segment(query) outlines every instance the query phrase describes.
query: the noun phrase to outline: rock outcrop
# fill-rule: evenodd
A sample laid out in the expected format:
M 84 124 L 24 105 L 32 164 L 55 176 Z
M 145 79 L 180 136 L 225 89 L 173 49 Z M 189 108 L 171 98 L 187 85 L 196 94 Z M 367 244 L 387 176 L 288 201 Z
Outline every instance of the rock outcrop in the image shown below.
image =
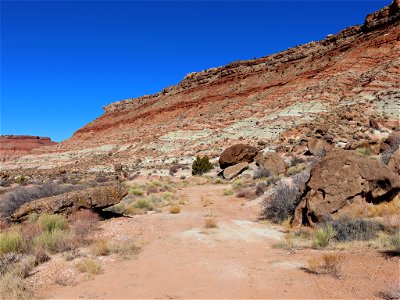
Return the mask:
M 384 139 L 392 130 L 399 130 L 400 68 L 400 24 L 399 1 L 395 0 L 390 6 L 369 15 L 363 24 L 349 27 L 320 41 L 297 46 L 281 52 L 252 60 L 237 61 L 224 66 L 188 74 L 179 84 L 164 89 L 156 94 L 115 102 L 104 107 L 104 114 L 77 131 L 71 138 L 54 146 L 35 149 L 31 154 L 1 166 L 4 170 L 45 168 L 50 169 L 59 166 L 79 169 L 83 172 L 99 165 L 112 170 L 113 164 L 134 165 L 139 160 L 147 167 L 157 168 L 167 160 L 190 161 L 197 155 L 207 155 L 214 159 L 224 148 L 238 143 L 256 145 L 261 142 L 265 145 L 280 147 L 289 154 L 307 146 L 302 144 L 304 132 L 317 125 L 325 139 L 331 134 L 334 145 L 344 148 L 348 143 L 350 150 L 371 137 L 376 143 L 376 148 L 372 147 L 375 153 L 379 147 L 378 138 Z M 369 132 L 370 126 L 369 122 L 372 117 L 375 121 L 371 129 L 380 132 Z M 388 132 L 383 132 L 382 127 L 388 128 Z M 373 129 L 379 122 L 379 130 Z M 310 136 L 305 137 L 306 144 Z
M 101 187 L 96 187 L 83 190 L 74 191 L 50 197 L 40 199 L 30 202 L 24 204 L 13 213 L 11 217 L 14 221 L 22 220 L 32 213 L 56 213 L 69 214 L 82 208 L 86 209 L 99 210 L 111 206 L 120 202 L 123 197 L 127 195 L 127 188 L 120 186 L 105 186 Z
M 0 162 L 10 161 L 11 160 L 19 157 L 25 155 L 32 153 L 32 150 L 41 147 L 46 146 L 50 146 L 58 143 L 51 141 L 51 139 L 47 137 L 32 136 L 18 135 L 2 135 L 0 138 Z
M 332 214 L 343 208 L 347 205 L 356 201 L 360 202 L 379 203 L 385 201 L 390 201 L 400 190 L 400 177 L 384 165 L 375 159 L 362 156 L 352 151 L 338 149 L 330 151 L 321 161 L 319 161 L 311 173 L 311 177 L 307 184 L 305 194 L 296 208 L 293 224 L 295 226 L 305 223 L 312 225 L 323 220 L 324 216 Z
M 284 160 L 277 153 L 273 152 L 269 152 L 264 154 L 260 152 L 259 152 L 255 158 L 256 163 L 259 168 L 263 170 L 268 170 L 271 176 L 272 175 L 277 175 L 277 174 L 285 172 L 286 168 L 286 165 Z
M 237 164 L 232 166 L 230 166 L 228 167 L 223 170 L 223 174 L 224 178 L 229 180 L 235 177 L 248 168 L 249 164 L 248 162 L 241 162 Z
M 219 160 L 219 164 L 222 170 L 226 168 L 237 164 L 243 162 L 251 163 L 252 162 L 259 151 L 259 149 L 255 147 L 247 145 L 241 144 L 237 144 L 232 146 L 225 149 L 220 156 Z

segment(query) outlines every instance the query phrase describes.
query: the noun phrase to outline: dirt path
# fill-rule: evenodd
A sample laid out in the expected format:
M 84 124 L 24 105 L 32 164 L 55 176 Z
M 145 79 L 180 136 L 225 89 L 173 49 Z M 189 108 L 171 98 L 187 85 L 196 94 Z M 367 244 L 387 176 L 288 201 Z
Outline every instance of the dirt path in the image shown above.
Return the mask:
M 337 293 L 330 295 L 320 284 L 329 284 L 333 279 L 324 282 L 305 272 L 300 269 L 307 259 L 304 255 L 292 255 L 283 250 L 273 248 L 273 244 L 282 239 L 283 235 L 278 229 L 255 222 L 259 208 L 242 205 L 246 201 L 231 197 L 223 196 L 223 190 L 227 186 L 215 185 L 205 185 L 185 188 L 182 192 L 188 196 L 189 203 L 183 206 L 181 214 L 173 215 L 166 213 L 138 216 L 131 219 L 116 219 L 107 221 L 103 226 L 105 236 L 123 235 L 138 236 L 144 241 L 144 247 L 136 259 L 111 262 L 104 267 L 104 272 L 90 280 L 75 286 L 59 287 L 47 292 L 45 297 L 56 298 L 273 298 L 314 298 L 339 297 Z M 205 217 L 211 211 L 217 221 L 218 229 L 204 229 Z M 345 288 L 340 297 L 356 297 L 357 293 L 347 294 Z M 203 208 L 203 198 L 210 200 L 214 203 Z

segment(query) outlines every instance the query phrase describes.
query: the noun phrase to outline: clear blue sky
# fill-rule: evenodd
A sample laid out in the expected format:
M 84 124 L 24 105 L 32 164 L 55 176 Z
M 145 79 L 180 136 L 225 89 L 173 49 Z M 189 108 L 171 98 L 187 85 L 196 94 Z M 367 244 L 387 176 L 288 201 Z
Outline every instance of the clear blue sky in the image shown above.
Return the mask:
M 362 23 L 367 14 L 389 4 L 390 0 L 363 1 L 359 0 L 342 1 L 218 1 L 139 2 L 133 1 L 61 1 L 1 1 L 1 99 L 0 134 L 23 134 L 47 136 L 58 142 L 71 136 L 73 132 L 102 114 L 102 106 L 118 100 L 157 92 L 163 88 L 177 83 L 188 73 L 222 65 L 237 60 L 264 56 L 307 42 L 324 38 L 327 34 L 335 33 L 348 26 Z

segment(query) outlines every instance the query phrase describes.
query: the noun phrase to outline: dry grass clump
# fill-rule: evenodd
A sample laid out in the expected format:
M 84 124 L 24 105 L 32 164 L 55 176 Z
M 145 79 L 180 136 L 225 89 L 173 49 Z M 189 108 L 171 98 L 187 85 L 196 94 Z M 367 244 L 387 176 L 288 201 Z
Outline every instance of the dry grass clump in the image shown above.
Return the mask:
M 293 250 L 295 247 L 294 239 L 294 235 L 291 233 L 289 233 L 285 235 L 285 237 L 284 241 L 279 242 L 273 245 L 274 248 L 281 249 L 289 251 Z
M 213 204 L 213 201 L 208 198 L 209 197 L 201 196 L 201 200 L 202 204 L 203 207 L 207 207 L 212 204 Z
M 215 218 L 213 217 L 206 217 L 205 222 L 205 227 L 206 229 L 217 228 L 218 226 Z
M 110 254 L 110 249 L 109 249 L 107 241 L 103 239 L 99 239 L 95 241 L 95 242 L 92 246 L 92 253 L 97 256 L 106 256 Z
M 32 299 L 33 295 L 33 290 L 31 285 L 21 277 L 16 274 L 12 273 L 7 273 L 0 278 L 0 295 L 1 299 Z
M 328 253 L 321 256 L 317 256 L 313 257 L 308 260 L 308 266 L 307 270 L 312 273 L 320 275 L 324 275 L 325 274 L 330 275 L 336 278 L 339 278 L 345 261 L 345 256 L 338 254 Z
M 44 231 L 50 232 L 58 230 L 65 230 L 67 227 L 67 222 L 64 216 L 60 215 L 55 215 L 43 214 L 39 216 L 38 221 Z
M 181 209 L 179 205 L 177 204 L 173 204 L 175 205 L 171 205 L 169 209 L 169 212 L 172 214 L 177 214 L 181 212 Z
M 140 252 L 141 248 L 141 247 L 137 241 L 132 239 L 133 240 L 122 241 L 118 242 L 114 242 L 108 243 L 108 248 L 109 246 L 110 253 L 119 255 L 120 257 L 125 258 L 132 257 L 130 256 L 136 255 Z
M 82 273 L 86 273 L 90 275 L 95 275 L 100 273 L 101 271 L 101 267 L 100 263 L 96 260 L 91 258 L 84 258 L 84 259 L 78 262 L 75 266 L 78 271 Z
M 51 283 L 59 284 L 58 285 L 62 286 L 66 286 L 71 285 L 75 283 L 73 275 L 73 273 L 65 262 L 58 262 L 51 264 L 47 269 L 46 276 Z
M 225 196 L 230 196 L 234 195 L 235 192 L 234 191 L 232 188 L 227 188 L 229 189 L 224 189 L 224 192 L 223 192 Z

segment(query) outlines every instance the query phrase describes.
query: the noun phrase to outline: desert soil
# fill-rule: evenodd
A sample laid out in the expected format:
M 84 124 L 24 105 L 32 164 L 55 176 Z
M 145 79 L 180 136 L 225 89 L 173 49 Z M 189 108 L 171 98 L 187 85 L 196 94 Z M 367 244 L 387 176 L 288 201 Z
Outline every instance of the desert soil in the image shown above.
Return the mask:
M 307 260 L 311 257 L 324 254 L 324 250 L 315 250 L 309 249 L 286 251 L 272 246 L 285 238 L 282 228 L 256 222 L 260 209 L 258 205 L 239 198 L 223 196 L 224 185 L 206 185 L 186 187 L 179 192 L 188 196 L 188 203 L 182 207 L 181 213 L 173 215 L 166 212 L 149 215 L 138 215 L 131 218 L 121 218 L 104 221 L 99 234 L 106 238 L 138 237 L 143 243 L 142 251 L 135 257 L 127 260 L 108 261 L 104 266 L 101 274 L 72 286 L 53 286 L 41 291 L 39 296 L 47 298 L 95 298 L 99 299 L 124 298 L 365 298 L 374 298 L 379 291 L 392 282 L 399 279 L 399 258 L 389 258 L 374 250 L 356 249 L 342 251 L 346 258 L 343 274 L 339 279 L 326 275 L 316 275 L 305 272 L 302 268 L 307 266 Z M 219 227 L 212 229 L 204 229 L 205 217 L 212 212 Z M 202 202 L 205 198 L 214 203 L 204 207 Z

